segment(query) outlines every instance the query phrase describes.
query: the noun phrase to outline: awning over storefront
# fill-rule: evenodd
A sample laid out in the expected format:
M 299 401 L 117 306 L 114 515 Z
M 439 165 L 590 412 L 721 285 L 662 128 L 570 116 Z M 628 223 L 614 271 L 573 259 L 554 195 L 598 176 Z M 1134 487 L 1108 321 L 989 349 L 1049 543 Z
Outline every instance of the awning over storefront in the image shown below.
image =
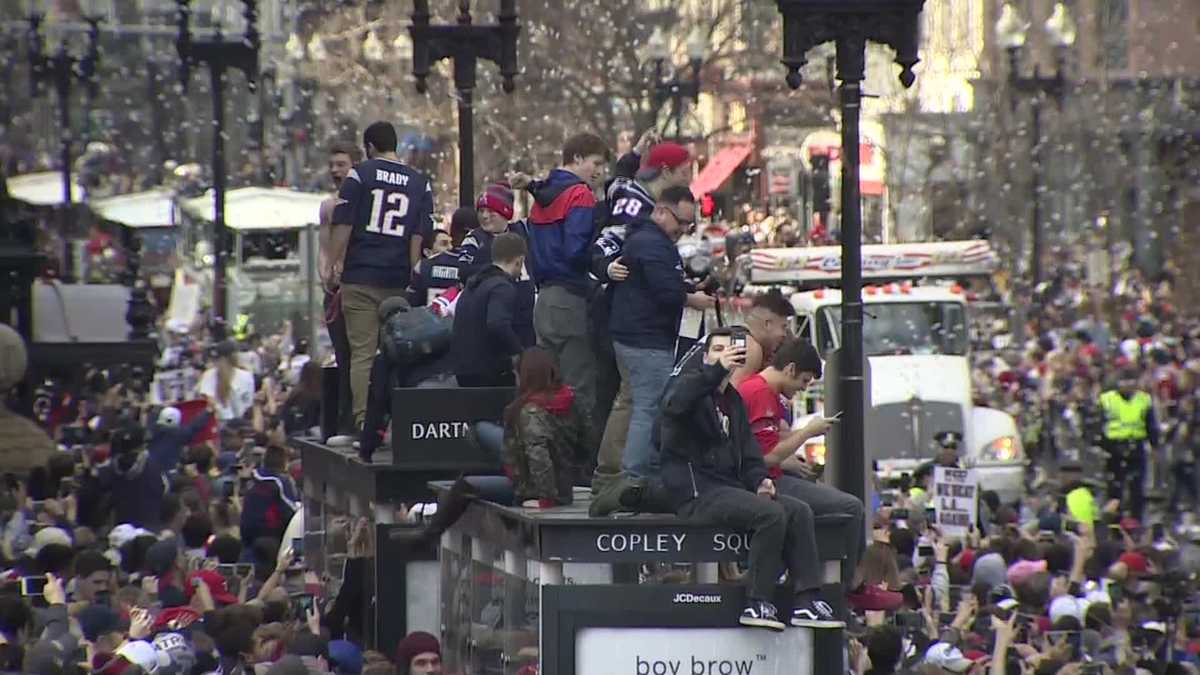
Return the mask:
M 717 152 L 703 168 L 693 179 L 690 186 L 692 193 L 698 197 L 714 192 L 719 188 L 746 159 L 751 152 L 752 146 L 747 144 L 726 147 Z
M 226 195 L 225 222 L 229 229 L 241 232 L 302 229 L 309 225 L 318 223 L 320 203 L 329 195 L 321 193 L 310 193 L 275 187 L 246 187 L 228 191 Z M 185 200 L 182 204 L 183 211 L 212 223 L 215 213 L 215 198 L 211 190 L 203 196 Z
M 40 172 L 9 177 L 7 183 L 9 194 L 14 198 L 34 206 L 50 206 L 63 204 L 63 188 L 61 172 Z M 82 202 L 83 190 L 77 182 L 72 183 L 72 202 Z
M 90 205 L 93 211 L 102 218 L 134 228 L 172 227 L 176 222 L 174 196 L 170 189 L 155 189 L 147 191 L 120 195 L 93 200 Z

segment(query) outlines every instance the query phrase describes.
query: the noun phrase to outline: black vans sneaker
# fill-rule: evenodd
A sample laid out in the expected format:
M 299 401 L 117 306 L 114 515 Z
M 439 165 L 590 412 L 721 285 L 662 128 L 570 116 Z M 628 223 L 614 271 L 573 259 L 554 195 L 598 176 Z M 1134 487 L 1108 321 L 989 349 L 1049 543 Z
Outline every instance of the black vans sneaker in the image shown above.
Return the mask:
M 776 631 L 781 631 L 785 630 L 785 625 L 778 617 L 778 612 L 775 606 L 769 602 L 764 601 L 752 600 L 739 617 L 739 621 L 741 625 L 765 628 Z
M 792 626 L 801 627 L 832 629 L 845 628 L 845 622 L 838 619 L 830 605 L 822 599 L 798 598 L 792 612 L 790 622 Z

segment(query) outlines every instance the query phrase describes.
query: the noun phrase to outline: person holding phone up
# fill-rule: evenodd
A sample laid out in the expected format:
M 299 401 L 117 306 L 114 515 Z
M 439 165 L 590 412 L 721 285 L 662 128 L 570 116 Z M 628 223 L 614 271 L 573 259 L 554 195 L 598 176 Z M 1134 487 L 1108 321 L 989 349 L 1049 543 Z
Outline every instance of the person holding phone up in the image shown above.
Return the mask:
M 734 330 L 721 327 L 707 335 L 703 360 L 687 359 L 672 373 L 662 399 L 661 425 L 662 478 L 671 501 L 679 515 L 751 533 L 753 544 L 749 552 L 749 602 L 738 620 L 741 624 L 781 631 L 786 627 L 772 601 L 781 572 L 786 570 L 795 594 L 790 625 L 818 628 L 839 628 L 844 626 L 820 594 L 822 568 L 815 540 L 813 513 L 807 504 L 778 492 L 750 426 L 742 398 L 730 383 L 731 373 L 745 361 L 745 347 L 733 345 Z

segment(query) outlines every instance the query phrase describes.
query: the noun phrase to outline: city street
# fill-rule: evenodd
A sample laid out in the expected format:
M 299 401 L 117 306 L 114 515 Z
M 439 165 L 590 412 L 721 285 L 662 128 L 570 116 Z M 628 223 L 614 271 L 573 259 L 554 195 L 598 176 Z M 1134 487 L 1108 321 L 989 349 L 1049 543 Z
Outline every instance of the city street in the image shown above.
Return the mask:
M 1200 5 L 1194 0 L 554 0 L 21 0 L 0 7 L 0 673 L 527 675 L 1200 674 L 1200 313 L 1192 301 L 1200 292 Z

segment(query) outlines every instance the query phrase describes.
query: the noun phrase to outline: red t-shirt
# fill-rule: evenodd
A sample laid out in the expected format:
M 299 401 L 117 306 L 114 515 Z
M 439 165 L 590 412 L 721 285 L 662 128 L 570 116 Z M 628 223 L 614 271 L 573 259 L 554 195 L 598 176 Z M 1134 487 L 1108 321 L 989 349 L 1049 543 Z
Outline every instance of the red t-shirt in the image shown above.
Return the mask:
M 743 380 L 737 389 L 745 404 L 751 429 L 764 455 L 768 454 L 778 443 L 784 430 L 788 427 L 787 412 L 782 398 L 769 387 L 761 374 L 756 374 Z M 782 469 L 778 466 L 768 467 L 769 475 L 773 480 L 782 476 Z

